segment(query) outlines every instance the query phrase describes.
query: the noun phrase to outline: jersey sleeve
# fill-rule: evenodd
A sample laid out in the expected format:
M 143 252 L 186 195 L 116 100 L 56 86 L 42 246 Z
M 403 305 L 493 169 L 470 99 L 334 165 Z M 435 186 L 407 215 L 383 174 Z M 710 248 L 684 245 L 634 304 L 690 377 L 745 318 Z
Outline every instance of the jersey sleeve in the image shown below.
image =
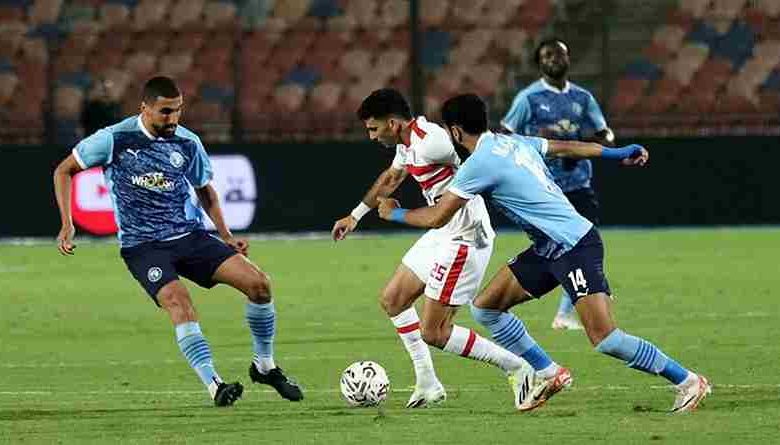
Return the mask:
M 186 173 L 187 179 L 194 188 L 201 188 L 207 185 L 213 177 L 213 170 L 209 159 L 204 147 L 199 138 L 195 137 L 193 141 L 196 147 L 189 167 Z
M 79 142 L 72 152 L 75 159 L 81 168 L 85 169 L 96 166 L 102 166 L 108 164 L 111 160 L 114 140 L 112 133 L 104 129 L 101 129 Z
M 589 93 L 588 98 L 587 111 L 587 115 L 593 126 L 594 131 L 598 132 L 603 130 L 607 128 L 607 124 L 604 116 L 601 109 L 593 95 Z
M 402 170 L 405 169 L 405 158 L 400 148 L 399 149 L 397 146 L 395 155 L 392 161 L 391 167 L 398 170 Z
M 461 167 L 457 172 L 453 181 L 448 190 L 458 196 L 465 199 L 471 199 L 481 192 L 488 190 L 493 186 L 494 179 L 491 173 L 491 169 L 485 164 L 484 160 L 472 155 Z
M 509 110 L 501 121 L 501 125 L 505 128 L 515 133 L 522 133 L 524 128 L 530 120 L 531 115 L 530 104 L 527 95 L 521 92 L 514 99 Z

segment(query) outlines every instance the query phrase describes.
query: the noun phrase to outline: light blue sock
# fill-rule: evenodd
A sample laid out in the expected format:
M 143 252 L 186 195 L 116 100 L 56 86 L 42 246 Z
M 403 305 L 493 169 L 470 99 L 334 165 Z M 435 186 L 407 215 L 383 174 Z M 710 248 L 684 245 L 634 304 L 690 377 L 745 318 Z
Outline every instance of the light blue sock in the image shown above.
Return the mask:
M 557 314 L 571 314 L 574 310 L 574 306 L 571 301 L 571 299 L 565 289 L 562 292 L 561 298 L 559 304 L 558 310 Z
M 255 358 L 255 362 L 260 372 L 266 373 L 275 367 L 273 359 L 273 346 L 275 331 L 275 310 L 273 302 L 262 304 L 247 302 L 246 307 L 246 317 L 253 339 Z
M 213 383 L 221 383 L 221 379 L 215 370 L 209 345 L 203 335 L 198 322 L 187 322 L 175 326 L 177 342 L 180 349 L 190 365 L 198 375 L 203 383 L 208 388 Z
M 513 314 L 493 309 L 483 309 L 471 305 L 471 311 L 474 319 L 490 331 L 493 339 L 502 347 L 523 358 L 537 371 L 547 368 L 553 363 L 551 359 L 547 354 L 535 341 L 526 330 L 522 321 Z
M 597 351 L 617 358 L 627 362 L 628 366 L 650 374 L 660 375 L 676 385 L 681 383 L 687 376 L 689 371 L 670 358 L 654 345 L 644 339 L 627 334 L 619 329 L 615 329 L 595 347 Z

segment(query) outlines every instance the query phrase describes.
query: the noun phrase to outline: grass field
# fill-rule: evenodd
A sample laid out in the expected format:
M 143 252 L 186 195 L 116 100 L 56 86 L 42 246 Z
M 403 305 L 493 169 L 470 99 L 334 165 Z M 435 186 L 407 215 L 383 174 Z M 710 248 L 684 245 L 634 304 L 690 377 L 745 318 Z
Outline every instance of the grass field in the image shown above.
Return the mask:
M 670 416 L 666 412 L 675 396 L 662 378 L 646 376 L 593 352 L 582 333 L 552 331 L 549 326 L 557 301 L 557 293 L 517 309 L 535 337 L 559 362 L 572 368 L 576 384 L 539 410 L 528 414 L 515 413 L 504 377 L 490 367 L 434 351 L 434 362 L 450 397 L 441 407 L 421 410 L 403 409 L 414 380 L 410 362 L 390 323 L 376 304 L 378 292 L 414 238 L 400 235 L 356 239 L 337 245 L 325 240 L 254 241 L 252 255 L 273 278 L 278 315 L 277 362 L 306 387 L 306 399 L 297 405 L 283 400 L 261 387 L 249 387 L 236 407 L 215 409 L 178 350 L 167 317 L 150 302 L 124 268 L 113 243 L 84 243 L 73 258 L 61 258 L 53 245 L 0 247 L 0 442 L 25 443 L 451 443 L 635 443 L 780 443 L 780 306 L 776 301 L 780 280 L 780 229 L 720 229 L 707 230 L 605 231 L 608 276 L 617 297 L 616 314 L 623 329 L 652 340 L 674 358 L 710 377 L 715 391 L 694 415 Z M 249 384 L 246 369 L 250 359 L 251 344 L 239 295 L 225 286 L 206 291 L 190 285 L 221 376 Z M 393 390 L 384 409 L 348 409 L 337 390 L 341 369 L 360 358 L 378 361 L 388 370 Z M 489 274 L 528 242 L 521 234 L 500 234 Z M 475 326 L 466 310 L 459 317 L 460 324 Z

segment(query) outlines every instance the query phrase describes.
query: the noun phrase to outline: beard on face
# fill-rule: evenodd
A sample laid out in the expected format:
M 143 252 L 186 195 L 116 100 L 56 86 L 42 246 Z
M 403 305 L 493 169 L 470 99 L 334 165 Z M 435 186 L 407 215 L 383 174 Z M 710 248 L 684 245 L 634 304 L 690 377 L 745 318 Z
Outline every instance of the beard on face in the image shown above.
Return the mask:
M 160 137 L 168 138 L 172 137 L 175 133 L 177 126 L 176 124 L 168 124 L 166 125 L 153 126 L 156 132 Z
M 554 79 L 561 79 L 567 74 L 568 70 L 568 66 L 564 63 L 556 63 L 554 64 L 548 64 L 544 65 L 542 70 L 544 74 Z

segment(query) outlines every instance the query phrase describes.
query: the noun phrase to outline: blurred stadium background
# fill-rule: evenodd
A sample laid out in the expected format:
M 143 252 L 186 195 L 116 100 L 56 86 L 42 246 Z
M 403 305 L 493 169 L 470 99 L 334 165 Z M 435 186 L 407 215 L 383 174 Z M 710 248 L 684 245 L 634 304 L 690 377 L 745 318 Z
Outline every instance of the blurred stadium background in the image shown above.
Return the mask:
M 55 165 L 88 130 L 83 129 L 85 104 L 97 97 L 114 104 L 116 118 L 138 112 L 140 87 L 151 75 L 164 74 L 177 79 L 187 98 L 182 124 L 199 133 L 211 155 L 221 157 L 216 186 L 237 214 L 227 216 L 235 229 L 263 231 L 329 230 L 333 220 L 352 206 L 380 169 L 388 165 L 391 153 L 370 143 L 353 113 L 366 94 L 385 85 L 398 88 L 410 98 L 415 111 L 436 119 L 441 101 L 460 92 L 477 92 L 489 102 L 495 127 L 518 91 L 540 77 L 532 53 L 540 40 L 557 35 L 570 43 L 572 59 L 571 79 L 594 93 L 619 141 L 646 143 L 653 153 L 651 168 L 627 174 L 609 163 L 596 162 L 594 184 L 602 202 L 604 225 L 775 224 L 780 222 L 780 209 L 774 203 L 774 167 L 780 160 L 776 146 L 780 128 L 780 0 L 135 0 L 0 0 L 0 162 L 7 166 L 25 165 L 24 174 L 40 181 L 13 180 L 25 184 L 6 197 L 7 206 L 25 210 L 26 217 L 0 220 L 0 236 L 50 236 L 56 232 L 58 219 L 48 178 Z M 78 227 L 90 234 L 110 233 L 110 227 L 96 230 L 93 220 L 113 222 L 110 202 L 99 175 L 84 179 L 74 202 Z M 408 183 L 399 193 L 403 203 L 420 203 L 419 192 Z M 311 183 L 328 187 L 328 200 L 311 193 Z M 370 216 L 363 228 L 388 227 Z

